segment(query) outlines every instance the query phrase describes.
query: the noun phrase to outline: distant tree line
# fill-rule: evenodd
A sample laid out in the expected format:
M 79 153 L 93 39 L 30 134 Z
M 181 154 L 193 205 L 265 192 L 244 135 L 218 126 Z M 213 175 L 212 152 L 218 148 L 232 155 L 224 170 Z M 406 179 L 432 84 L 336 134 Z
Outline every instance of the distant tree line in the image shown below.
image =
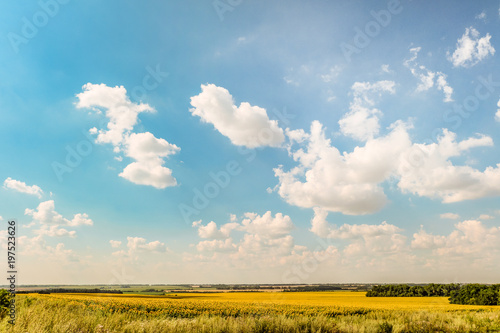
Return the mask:
M 491 285 L 473 284 L 459 285 L 461 284 L 439 284 L 417 285 L 398 284 L 396 285 L 383 285 L 373 286 L 371 290 L 367 292 L 366 297 L 431 297 L 433 296 L 448 297 L 451 304 L 479 305 L 500 305 L 500 284 Z
M 500 284 L 490 285 L 473 284 L 469 284 L 461 287 L 459 290 L 452 293 L 450 299 L 449 298 L 451 304 L 483 305 L 500 305 Z
M 41 294 L 62 293 L 104 293 L 119 294 L 123 294 L 123 292 L 119 290 L 110 290 L 96 289 L 98 288 L 93 289 L 81 288 L 82 289 L 72 288 L 68 289 L 62 288 L 57 288 L 53 289 L 44 289 L 40 290 L 22 291 L 16 291 L 16 294 L 20 294 L 37 293 Z
M 461 288 L 459 284 L 439 284 L 417 285 L 398 284 L 396 285 L 383 285 L 373 286 L 371 290 L 367 292 L 366 297 L 419 297 L 446 296 L 450 297 L 453 291 L 457 291 Z
M 302 292 L 321 291 L 327 291 L 342 290 L 342 288 L 337 286 L 323 285 L 319 285 L 315 286 L 304 286 L 290 287 L 283 289 L 283 292 Z

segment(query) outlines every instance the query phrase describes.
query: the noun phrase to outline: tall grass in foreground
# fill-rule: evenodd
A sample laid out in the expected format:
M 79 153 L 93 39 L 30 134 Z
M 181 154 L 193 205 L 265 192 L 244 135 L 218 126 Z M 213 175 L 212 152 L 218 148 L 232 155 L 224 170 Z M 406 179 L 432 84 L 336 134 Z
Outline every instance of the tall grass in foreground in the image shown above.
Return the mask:
M 338 315 L 333 317 L 308 315 L 287 316 L 278 314 L 257 316 L 247 315 L 235 317 L 212 315 L 200 315 L 194 318 L 150 317 L 129 312 L 121 313 L 111 313 L 86 305 L 69 301 L 65 299 L 17 296 L 17 323 L 12 327 L 4 318 L 0 323 L 0 332 L 32 332 L 36 333 L 53 332 L 141 332 L 145 333 L 152 332 L 363 332 L 367 333 L 404 332 L 500 332 L 500 320 L 498 311 L 455 311 L 451 312 L 433 311 L 394 310 L 390 311 L 377 310 L 357 315 Z

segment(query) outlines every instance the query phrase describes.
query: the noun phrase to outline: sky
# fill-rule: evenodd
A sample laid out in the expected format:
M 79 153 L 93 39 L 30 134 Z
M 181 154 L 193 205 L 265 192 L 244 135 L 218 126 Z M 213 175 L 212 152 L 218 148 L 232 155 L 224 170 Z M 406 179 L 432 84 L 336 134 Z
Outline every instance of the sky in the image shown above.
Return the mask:
M 500 3 L 496 1 L 341 1 L 325 0 L 257 1 L 235 0 L 195 1 L 97 1 L 44 0 L 0 3 L 0 183 L 1 257 L 6 258 L 8 220 L 16 220 L 18 284 L 260 283 L 498 282 L 500 253 L 500 86 L 499 59 Z

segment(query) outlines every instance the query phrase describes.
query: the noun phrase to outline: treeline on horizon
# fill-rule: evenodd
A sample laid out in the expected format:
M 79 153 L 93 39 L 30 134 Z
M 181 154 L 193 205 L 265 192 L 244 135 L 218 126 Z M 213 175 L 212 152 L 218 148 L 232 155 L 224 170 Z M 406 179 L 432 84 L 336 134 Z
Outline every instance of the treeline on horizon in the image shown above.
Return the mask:
M 94 288 L 96 289 L 79 288 L 81 289 L 75 288 L 52 288 L 48 289 L 37 290 L 25 291 L 16 291 L 16 294 L 22 294 L 37 293 L 41 294 L 62 293 L 105 293 L 118 294 L 122 294 L 124 293 L 120 290 L 106 290 L 100 289 Z
M 374 286 L 366 294 L 367 297 L 449 297 L 450 304 L 477 305 L 500 305 L 500 284 L 489 285 L 479 284 L 468 284 L 464 285 L 456 284 L 439 284 L 417 285 L 412 286 L 405 284 L 398 284 L 396 285 L 382 285 Z

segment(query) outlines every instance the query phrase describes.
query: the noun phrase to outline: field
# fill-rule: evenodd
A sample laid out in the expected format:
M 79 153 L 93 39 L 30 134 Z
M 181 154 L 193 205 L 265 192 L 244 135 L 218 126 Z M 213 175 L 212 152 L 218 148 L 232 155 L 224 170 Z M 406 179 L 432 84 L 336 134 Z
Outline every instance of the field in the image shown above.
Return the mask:
M 337 292 L 215 293 L 199 294 L 177 293 L 164 296 L 152 295 L 80 294 L 52 294 L 48 295 L 30 294 L 17 296 L 17 324 L 10 328 L 6 318 L 0 323 L 1 331 L 24 332 L 289 332 L 479 332 L 500 332 L 500 307 L 451 305 L 445 297 L 370 297 L 366 297 L 364 292 L 342 292 Z

